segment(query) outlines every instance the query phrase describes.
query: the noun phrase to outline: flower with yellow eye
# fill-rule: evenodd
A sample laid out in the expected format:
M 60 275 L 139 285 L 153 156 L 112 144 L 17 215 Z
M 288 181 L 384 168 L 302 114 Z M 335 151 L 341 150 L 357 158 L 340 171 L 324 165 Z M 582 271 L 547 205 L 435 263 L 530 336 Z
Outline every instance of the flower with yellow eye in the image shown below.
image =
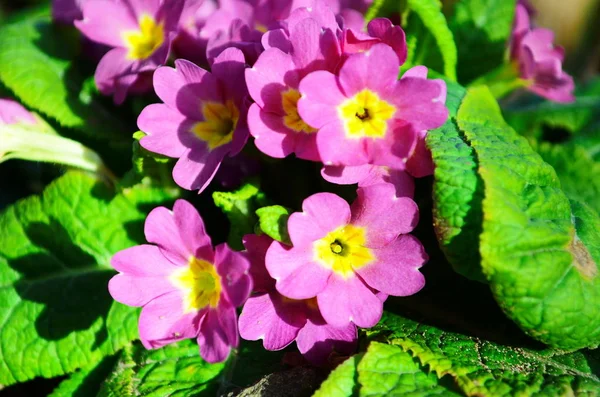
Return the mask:
M 246 124 L 247 109 L 244 101 L 247 94 L 244 79 L 245 63 L 243 53 L 235 48 L 228 48 L 217 57 L 209 72 L 188 61 L 179 59 L 175 61 L 176 68 L 162 67 L 155 72 L 154 85 L 156 93 L 164 103 L 148 105 L 138 117 L 138 126 L 146 135 L 140 141 L 141 146 L 150 151 L 178 159 L 173 171 L 173 178 L 178 185 L 186 189 L 203 191 L 213 178 L 225 156 L 233 156 L 240 152 L 245 144 L 249 134 Z
M 95 76 L 96 84 L 103 94 L 114 94 L 115 103 L 121 103 L 130 91 L 149 85 L 143 84 L 151 72 L 167 61 L 171 44 L 171 40 L 178 28 L 178 24 L 185 0 L 136 1 L 132 0 L 113 1 L 107 0 L 87 0 L 82 5 L 83 19 L 74 22 L 75 26 L 89 39 L 112 48 L 102 59 L 97 67 Z
M 201 355 L 207 362 L 221 362 L 227 358 L 232 347 L 238 347 L 238 337 L 236 308 L 245 302 L 252 288 L 252 282 L 249 273 L 249 262 L 242 254 L 231 250 L 226 244 L 220 244 L 213 250 L 210 237 L 206 234 L 202 218 L 191 204 L 184 200 L 177 200 L 172 211 L 160 206 L 148 215 L 145 225 L 145 235 L 150 244 L 136 246 L 119 252 L 113 256 L 111 264 L 119 273 L 109 281 L 109 291 L 114 299 L 129 306 L 143 307 L 139 320 L 139 332 L 142 343 L 148 349 L 158 348 L 183 339 L 197 338 Z
M 288 221 L 288 231 L 293 247 L 274 242 L 269 248 L 266 255 L 266 267 L 269 273 L 276 281 L 276 290 L 285 297 L 298 300 L 316 298 L 321 315 L 328 324 L 339 327 L 351 322 L 360 327 L 372 327 L 378 322 L 382 314 L 382 302 L 377 292 L 394 296 L 407 296 L 418 292 L 424 285 L 424 278 L 418 269 L 428 260 L 423 247 L 417 239 L 409 234 L 418 222 L 418 208 L 411 198 L 396 196 L 394 185 L 388 183 L 358 188 L 358 197 L 351 207 L 339 196 L 329 193 L 318 193 L 304 200 L 301 213 L 292 213 Z

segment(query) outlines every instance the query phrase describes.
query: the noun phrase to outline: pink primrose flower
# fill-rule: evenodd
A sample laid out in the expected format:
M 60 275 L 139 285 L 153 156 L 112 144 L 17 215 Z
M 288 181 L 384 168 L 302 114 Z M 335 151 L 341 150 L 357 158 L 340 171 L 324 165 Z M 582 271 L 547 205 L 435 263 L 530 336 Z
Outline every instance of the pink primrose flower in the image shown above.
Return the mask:
M 357 330 L 355 324 L 349 323 L 341 327 L 336 327 L 326 323 L 319 311 L 316 299 L 300 300 L 295 300 L 284 297 L 275 289 L 275 282 L 269 275 L 265 267 L 265 257 L 268 247 L 273 243 L 272 239 L 266 236 L 246 235 L 244 241 L 251 264 L 250 271 L 255 284 L 254 293 L 245 304 L 239 319 L 240 336 L 247 340 L 263 340 L 264 347 L 268 350 L 281 350 L 295 340 L 299 350 L 307 360 L 316 365 L 322 365 L 327 363 L 327 359 L 334 350 L 343 354 L 350 354 L 355 350 L 357 341 Z
M 33 114 L 24 107 L 19 103 L 11 99 L 5 98 L 0 98 L 0 124 L 36 124 L 37 121 Z
M 350 55 L 337 74 L 326 71 L 315 71 L 306 76 L 300 83 L 299 89 L 301 96 L 298 102 L 299 115 L 308 125 L 318 130 L 316 139 L 318 151 L 322 161 L 327 165 L 342 165 L 355 166 L 369 164 L 385 166 L 397 169 L 404 169 L 409 158 L 415 150 L 423 131 L 439 127 L 447 120 L 448 112 L 441 98 L 445 99 L 445 84 L 441 81 L 429 80 L 420 76 L 420 69 L 398 81 L 399 59 L 395 51 L 388 44 L 378 43 L 364 52 Z
M 395 188 L 397 197 L 406 197 L 413 198 L 415 189 L 413 177 L 404 171 L 400 170 L 391 169 L 387 167 L 372 165 L 365 165 L 361 166 L 324 166 L 321 173 L 324 179 L 332 183 L 342 185 L 358 184 L 358 188 L 371 186 L 386 183 L 392 184 Z
M 358 197 L 351 206 L 338 196 L 330 193 L 318 193 L 304 200 L 302 207 L 303 212 L 293 213 L 288 220 L 288 230 L 293 246 L 290 247 L 275 241 L 269 248 L 266 255 L 266 267 L 269 273 L 276 281 L 276 288 L 279 293 L 291 299 L 304 300 L 316 297 L 321 315 L 328 324 L 337 327 L 347 326 L 351 322 L 358 326 L 367 328 L 375 325 L 381 317 L 383 303 L 377 292 L 394 296 L 407 296 L 418 292 L 424 285 L 425 279 L 418 269 L 426 262 L 427 256 L 420 242 L 409 234 L 418 223 L 418 208 L 410 198 L 396 196 L 394 187 L 390 184 L 379 184 L 358 189 Z
M 168 59 L 171 43 L 177 29 L 183 6 L 184 0 L 157 0 L 153 1 L 135 0 L 87 0 L 83 5 L 83 19 L 74 22 L 76 27 L 89 39 L 112 48 L 102 59 L 98 65 L 95 76 L 96 84 L 101 92 L 108 95 L 113 94 L 115 103 L 122 103 L 136 82 L 139 91 L 140 85 L 140 76 L 145 73 L 153 72 L 157 67 L 164 64 Z
M 246 124 L 247 108 L 245 102 L 247 92 L 245 88 L 244 75 L 245 63 L 243 53 L 237 48 L 228 48 L 215 59 L 211 73 L 183 59 L 175 62 L 176 68 L 162 67 L 154 73 L 154 87 L 157 94 L 164 103 L 148 105 L 138 117 L 138 127 L 147 134 L 139 143 L 147 150 L 167 156 L 179 159 L 173 170 L 173 178 L 178 185 L 186 189 L 203 191 L 213 178 L 225 156 L 232 156 L 240 152 L 247 140 L 249 134 Z
M 213 250 L 210 238 L 206 233 L 202 219 L 192 205 L 184 200 L 177 200 L 172 211 L 160 206 L 148 215 L 145 225 L 145 235 L 150 244 L 132 247 L 119 252 L 113 256 L 111 264 L 119 273 L 109 281 L 109 291 L 115 300 L 129 306 L 143 307 L 139 320 L 139 336 L 145 348 L 152 349 L 185 339 L 196 338 L 200 347 L 200 354 L 208 363 L 221 362 L 227 358 L 231 348 L 239 345 L 236 308 L 245 302 L 252 288 L 252 281 L 249 275 L 249 262 L 243 254 L 233 251 L 225 244 L 220 244 Z
M 554 34 L 551 30 L 540 28 L 531 28 L 528 10 L 523 4 L 517 4 L 516 13 L 510 49 L 511 58 L 516 64 L 519 69 L 520 77 L 528 82 L 527 90 L 555 102 L 569 103 L 575 100 L 573 93 L 575 87 L 573 78 L 561 69 L 564 58 L 564 48 L 554 45 Z
M 339 48 L 335 34 L 331 29 L 323 29 L 317 20 L 309 18 L 289 24 L 291 30 L 289 36 L 282 32 L 278 39 L 271 36 L 270 40 L 277 41 L 277 47 L 272 47 L 263 52 L 252 68 L 246 70 L 246 80 L 250 95 L 255 103 L 249 108 L 248 121 L 249 129 L 255 140 L 256 146 L 264 153 L 277 158 L 285 157 L 292 153 L 303 159 L 316 161 L 321 160 L 316 145 L 316 130 L 308 125 L 299 115 L 297 105 L 300 95 L 298 88 L 303 77 L 315 70 L 334 70 L 340 58 Z M 286 48 L 286 53 L 279 48 Z

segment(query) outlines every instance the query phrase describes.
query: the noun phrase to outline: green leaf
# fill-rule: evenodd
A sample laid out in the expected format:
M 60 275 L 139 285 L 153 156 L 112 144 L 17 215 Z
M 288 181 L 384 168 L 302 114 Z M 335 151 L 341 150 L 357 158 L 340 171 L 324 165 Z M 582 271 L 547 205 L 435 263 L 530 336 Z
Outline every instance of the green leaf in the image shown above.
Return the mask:
M 346 360 L 335 369 L 321 385 L 317 391 L 313 395 L 313 397 L 349 397 L 357 394 L 358 374 L 357 367 L 363 355 L 361 354 L 350 357 Z
M 113 373 L 107 380 L 100 391 L 99 397 L 131 397 L 135 396 L 172 397 L 187 397 L 207 395 L 215 395 L 219 385 L 218 378 L 226 364 L 209 364 L 200 357 L 198 345 L 195 340 L 185 340 L 157 350 L 147 350 L 136 344 L 124 349 Z
M 522 396 L 543 395 L 547 396 L 568 395 L 594 395 L 600 388 L 599 370 L 600 366 L 600 356 L 597 351 L 589 351 L 585 350 L 571 353 L 555 349 L 532 349 L 524 347 L 510 347 L 463 334 L 445 331 L 430 325 L 423 324 L 389 313 L 384 313 L 382 320 L 374 329 L 375 337 L 382 338 L 406 351 L 419 360 L 422 366 L 427 366 L 441 378 L 449 375 L 467 396 Z
M 255 181 L 247 183 L 234 192 L 213 192 L 213 198 L 215 205 L 221 209 L 226 215 L 230 222 L 230 229 L 228 239 L 229 245 L 235 249 L 243 249 L 242 238 L 245 234 L 253 233 L 254 227 L 258 220 L 255 213 L 257 209 L 267 204 L 265 196 L 260 190 L 258 182 Z
M 286 244 L 292 244 L 287 230 L 287 222 L 291 211 L 284 207 L 277 205 L 273 206 L 263 207 L 255 211 L 259 219 L 259 225 L 262 232 L 275 240 L 282 242 Z
M 516 0 L 459 0 L 454 6 L 454 13 L 449 19 L 449 26 L 454 36 L 455 41 L 460 44 L 458 48 L 458 80 L 465 84 L 493 70 L 503 62 L 507 47 L 507 43 L 510 38 L 515 11 Z
M 519 134 L 537 138 L 541 137 L 545 127 L 564 129 L 571 133 L 578 133 L 590 124 L 596 124 L 600 122 L 600 79 L 596 79 L 590 83 L 577 89 L 575 102 L 566 104 L 548 101 L 532 95 L 525 98 L 526 102 L 518 101 L 509 105 L 503 112 L 507 121 Z
M 410 11 L 417 15 L 424 26 L 433 38 L 441 54 L 444 63 L 443 68 L 444 74 L 451 80 L 456 81 L 457 49 L 452 33 L 448 27 L 447 22 L 441 10 L 441 2 L 438 0 L 407 0 L 408 8 Z M 419 47 L 423 50 L 428 50 L 430 46 L 427 42 L 420 40 L 423 38 L 418 36 L 419 42 Z M 415 63 L 419 64 L 419 57 L 416 55 Z M 410 24 L 406 29 L 410 32 Z
M 480 265 L 481 259 L 477 242 L 482 231 L 482 212 L 481 203 L 483 196 L 483 184 L 477 172 L 477 163 L 474 151 L 464 140 L 454 118 L 466 93 L 465 89 L 456 83 L 447 82 L 448 92 L 446 104 L 450 113 L 450 119 L 441 127 L 428 133 L 426 139 L 427 144 L 432 153 L 435 166 L 433 190 L 434 205 L 433 209 L 434 227 L 439 243 L 446 257 L 456 272 L 471 279 L 485 281 Z
M 166 192 L 141 185 L 118 192 L 88 174 L 72 171 L 50 184 L 40 197 L 36 196 L 25 199 L 8 208 L 0 214 L 0 305 L 3 309 L 0 313 L 0 384 L 7 385 L 28 380 L 37 376 L 52 377 L 72 372 L 76 369 L 92 365 L 105 356 L 114 354 L 137 337 L 137 310 L 114 302 L 107 291 L 107 282 L 114 273 L 110 265 L 112 255 L 122 249 L 144 242 L 143 225 L 146 214 L 153 208 L 172 198 Z
M 567 195 L 571 199 L 584 202 L 592 207 L 596 212 L 600 213 L 600 164 L 592 159 L 586 149 L 576 144 L 567 144 L 559 145 L 543 142 L 534 147 L 544 161 L 551 165 L 556 172 L 560 180 L 562 189 Z
M 542 161 L 526 141 L 504 122 L 497 103 L 485 87 L 470 89 L 459 110 L 457 121 L 460 129 L 475 152 L 479 166 L 478 171 L 484 183 L 485 195 L 483 202 L 483 232 L 480 239 L 483 272 L 489 281 L 495 298 L 506 314 L 512 319 L 529 335 L 552 346 L 568 349 L 596 346 L 600 343 L 600 276 L 597 278 L 599 258 L 595 257 L 593 247 L 600 245 L 600 240 L 579 227 L 588 222 L 594 225 L 598 222 L 597 213 L 577 222 L 568 199 L 560 187 L 560 183 L 553 168 Z
M 98 364 L 91 367 L 82 369 L 72 374 L 66 379 L 62 381 L 59 385 L 48 397 L 86 397 L 96 395 L 102 384 L 110 374 L 116 360 L 116 356 L 110 356 L 105 358 Z
M 349 397 L 354 395 L 367 396 L 411 396 L 415 397 L 438 396 L 460 396 L 441 385 L 436 375 L 427 371 L 408 353 L 396 346 L 375 342 L 371 342 L 365 354 L 351 357 L 338 367 L 321 386 L 314 395 L 314 397 Z
M 101 136 L 113 139 L 122 139 L 121 133 L 125 128 L 120 121 L 89 92 L 89 88 L 84 83 L 85 78 L 75 59 L 79 53 L 79 36 L 74 28 L 54 25 L 47 15 L 40 15 L 11 23 L 0 27 L 0 81 L 29 107 L 55 119 L 63 126 L 77 129 L 95 136 Z

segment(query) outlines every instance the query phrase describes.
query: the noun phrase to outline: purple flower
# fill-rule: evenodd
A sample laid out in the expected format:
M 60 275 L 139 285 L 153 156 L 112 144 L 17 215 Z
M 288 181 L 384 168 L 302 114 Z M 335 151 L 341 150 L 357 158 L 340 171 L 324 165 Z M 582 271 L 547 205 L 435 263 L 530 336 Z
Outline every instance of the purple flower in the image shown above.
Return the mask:
M 551 30 L 539 28 L 531 28 L 527 8 L 521 4 L 517 4 L 516 13 L 510 49 L 511 58 L 518 66 L 521 79 L 527 81 L 527 89 L 541 96 L 553 101 L 566 103 L 575 101 L 573 94 L 574 88 L 573 78 L 561 69 L 564 58 L 564 48 L 554 45 L 554 35 Z
M 25 108 L 19 103 L 11 99 L 5 98 L 0 98 L 0 124 L 35 124 L 38 122 L 34 115 Z
M 210 73 L 186 60 L 176 60 L 176 69 L 169 67 L 161 67 L 154 73 L 154 87 L 157 94 L 164 103 L 148 105 L 138 117 L 138 127 L 147 134 L 139 143 L 147 150 L 178 159 L 173 171 L 173 178 L 178 185 L 186 189 L 202 191 L 211 181 L 225 156 L 232 156 L 240 152 L 247 140 L 249 134 L 246 124 L 247 109 L 245 104 L 246 92 L 244 78 L 245 61 L 242 52 L 235 48 L 229 48 L 216 58 Z
M 208 37 L 204 37 L 200 33 L 213 13 L 216 11 L 217 7 L 215 0 L 186 0 L 180 20 L 178 35 L 173 42 L 173 51 L 176 58 L 183 58 L 197 64 L 207 64 L 206 52 L 208 41 Z
M 56 21 L 62 23 L 68 24 L 72 24 L 76 20 L 83 18 L 82 8 L 83 4 L 88 0 L 52 0 L 52 18 Z
M 266 266 L 269 273 L 276 281 L 276 290 L 287 298 L 302 300 L 316 297 L 321 314 L 326 322 L 332 326 L 341 327 L 351 322 L 361 327 L 372 327 L 378 322 L 382 314 L 382 300 L 377 296 L 377 292 L 395 296 L 406 296 L 418 292 L 425 284 L 424 276 L 417 270 L 428 260 L 423 247 L 417 239 L 409 234 L 418 222 L 418 208 L 410 198 L 396 197 L 394 187 L 390 184 L 380 184 L 358 189 L 358 197 L 351 207 L 341 197 L 328 193 L 318 193 L 303 201 L 303 212 L 292 214 L 288 221 L 288 229 L 293 248 L 274 241 L 267 251 Z
M 139 332 L 142 343 L 148 349 L 158 348 L 183 339 L 197 338 L 201 356 L 210 363 L 225 361 L 231 348 L 238 345 L 236 310 L 248 297 L 252 288 L 252 282 L 248 273 L 249 263 L 245 256 L 232 250 L 225 244 L 218 245 L 214 250 L 201 218 L 193 206 L 185 200 L 177 200 L 172 211 L 160 206 L 148 215 L 145 225 L 145 236 L 152 245 L 140 245 L 119 252 L 113 256 L 111 264 L 119 273 L 109 281 L 109 290 L 114 299 L 129 306 L 143 307 L 139 320 Z
M 273 157 L 282 158 L 294 152 L 298 158 L 317 161 L 321 159 L 316 144 L 316 130 L 307 124 L 299 115 L 297 105 L 300 95 L 298 89 L 300 82 L 305 75 L 316 70 L 334 70 L 339 60 L 340 55 L 336 37 L 331 29 L 322 30 L 320 23 L 310 17 L 290 25 L 291 31 L 288 38 L 286 33 L 282 32 L 280 37 L 276 39 L 278 46 L 287 49 L 287 54 L 275 46 L 264 51 L 252 68 L 246 70 L 246 80 L 250 95 L 256 101 L 249 109 L 248 122 L 251 133 L 254 137 L 256 146 L 263 152 Z
M 375 44 L 382 43 L 389 45 L 394 51 L 398 57 L 400 64 L 402 64 L 406 61 L 407 53 L 406 39 L 404 31 L 400 26 L 396 26 L 389 20 L 385 18 L 376 18 L 369 22 L 367 26 L 367 34 L 351 29 L 344 29 L 342 36 L 342 52 L 347 55 L 362 52 L 368 50 Z
M 138 90 L 142 87 L 142 74 L 154 71 L 157 67 L 165 63 L 169 54 L 171 42 L 176 32 L 183 5 L 183 0 L 168 0 L 152 1 L 130 0 L 115 1 L 107 0 L 87 0 L 83 5 L 83 20 L 75 21 L 75 26 L 90 40 L 112 47 L 99 63 L 95 76 L 96 84 L 101 92 L 108 95 L 114 94 L 115 103 L 122 103 L 134 85 Z
M 409 75 L 398 82 L 399 58 L 390 46 L 379 42 L 364 52 L 350 55 L 336 75 L 326 71 L 312 72 L 301 81 L 299 89 L 302 96 L 298 102 L 299 114 L 308 125 L 319 130 L 317 134 L 317 146 L 322 161 L 327 165 L 358 165 L 373 164 L 399 169 L 405 168 L 407 160 L 415 149 L 421 131 L 440 127 L 446 120 L 449 112 L 440 100 L 445 89 L 442 81 L 431 81 L 416 75 Z
M 406 197 L 413 198 L 415 189 L 413 177 L 404 171 L 392 169 L 387 167 L 372 165 L 365 165 L 361 166 L 324 166 L 321 172 L 324 179 L 332 183 L 343 185 L 358 184 L 359 188 L 372 186 L 384 183 L 391 183 L 395 188 L 395 193 L 397 197 Z
M 326 364 L 328 358 L 333 350 L 343 354 L 350 354 L 356 349 L 357 331 L 355 324 L 349 323 L 341 327 L 337 327 L 327 324 L 320 314 L 316 299 L 300 300 L 295 300 L 284 297 L 275 290 L 275 282 L 268 274 L 264 264 L 266 251 L 274 241 L 266 236 L 246 235 L 244 241 L 251 264 L 251 272 L 255 285 L 255 294 L 248 299 L 239 318 L 240 335 L 247 340 L 257 340 L 262 339 L 264 347 L 268 350 L 280 350 L 287 346 L 295 340 L 299 350 L 307 360 L 317 365 Z

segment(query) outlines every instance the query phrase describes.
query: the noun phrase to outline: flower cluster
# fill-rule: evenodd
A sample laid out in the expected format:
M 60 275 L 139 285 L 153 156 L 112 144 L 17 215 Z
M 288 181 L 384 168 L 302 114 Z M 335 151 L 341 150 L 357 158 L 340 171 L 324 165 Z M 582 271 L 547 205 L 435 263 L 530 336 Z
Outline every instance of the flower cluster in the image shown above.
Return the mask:
M 356 349 L 357 327 L 370 328 L 381 319 L 384 301 L 389 297 L 416 294 L 426 283 L 419 269 L 428 259 L 422 244 L 410 234 L 418 222 L 418 208 L 413 199 L 415 178 L 432 174 L 434 166 L 424 140 L 428 131 L 440 127 L 447 119 L 445 82 L 427 78 L 428 70 L 423 66 L 412 67 L 399 78 L 399 69 L 408 56 L 404 31 L 382 17 L 365 24 L 363 15 L 370 1 L 328 0 L 201 0 L 79 0 L 66 8 L 67 1 L 56 1 L 55 17 L 74 24 L 86 38 L 107 47 L 95 73 L 99 89 L 121 103 L 128 94 L 146 90 L 149 80 L 161 102 L 147 106 L 138 117 L 138 126 L 145 134 L 139 142 L 148 151 L 177 159 L 172 178 L 181 188 L 203 192 L 226 159 L 243 162 L 242 150 L 250 140 L 265 155 L 276 159 L 288 156 L 323 164 L 322 177 L 335 184 L 358 184 L 357 196 L 352 205 L 333 193 L 317 193 L 303 200 L 302 210 L 291 215 L 287 223 L 291 245 L 276 241 L 264 235 L 248 235 L 244 237 L 245 252 L 235 252 L 223 244 L 213 248 L 200 216 L 189 202 L 178 200 L 171 211 L 161 206 L 150 213 L 146 221 L 145 235 L 149 243 L 116 253 L 111 264 L 119 273 L 110 282 L 109 289 L 114 299 L 127 305 L 143 307 L 139 321 L 140 338 L 146 348 L 155 348 L 185 338 L 198 338 L 201 356 L 210 362 L 222 361 L 238 343 L 237 307 L 244 305 L 239 321 L 239 332 L 244 339 L 262 340 L 266 349 L 280 350 L 295 340 L 301 353 L 311 362 L 324 365 L 333 351 L 346 355 Z
M 525 80 L 527 89 L 534 93 L 553 101 L 566 103 L 574 101 L 573 91 L 575 87 L 573 78 L 561 69 L 564 58 L 564 50 L 554 45 L 554 34 L 551 30 L 540 28 L 531 28 L 530 13 L 531 7 L 526 3 L 519 3 L 517 6 L 510 50 L 511 60 L 517 64 L 521 79 Z

